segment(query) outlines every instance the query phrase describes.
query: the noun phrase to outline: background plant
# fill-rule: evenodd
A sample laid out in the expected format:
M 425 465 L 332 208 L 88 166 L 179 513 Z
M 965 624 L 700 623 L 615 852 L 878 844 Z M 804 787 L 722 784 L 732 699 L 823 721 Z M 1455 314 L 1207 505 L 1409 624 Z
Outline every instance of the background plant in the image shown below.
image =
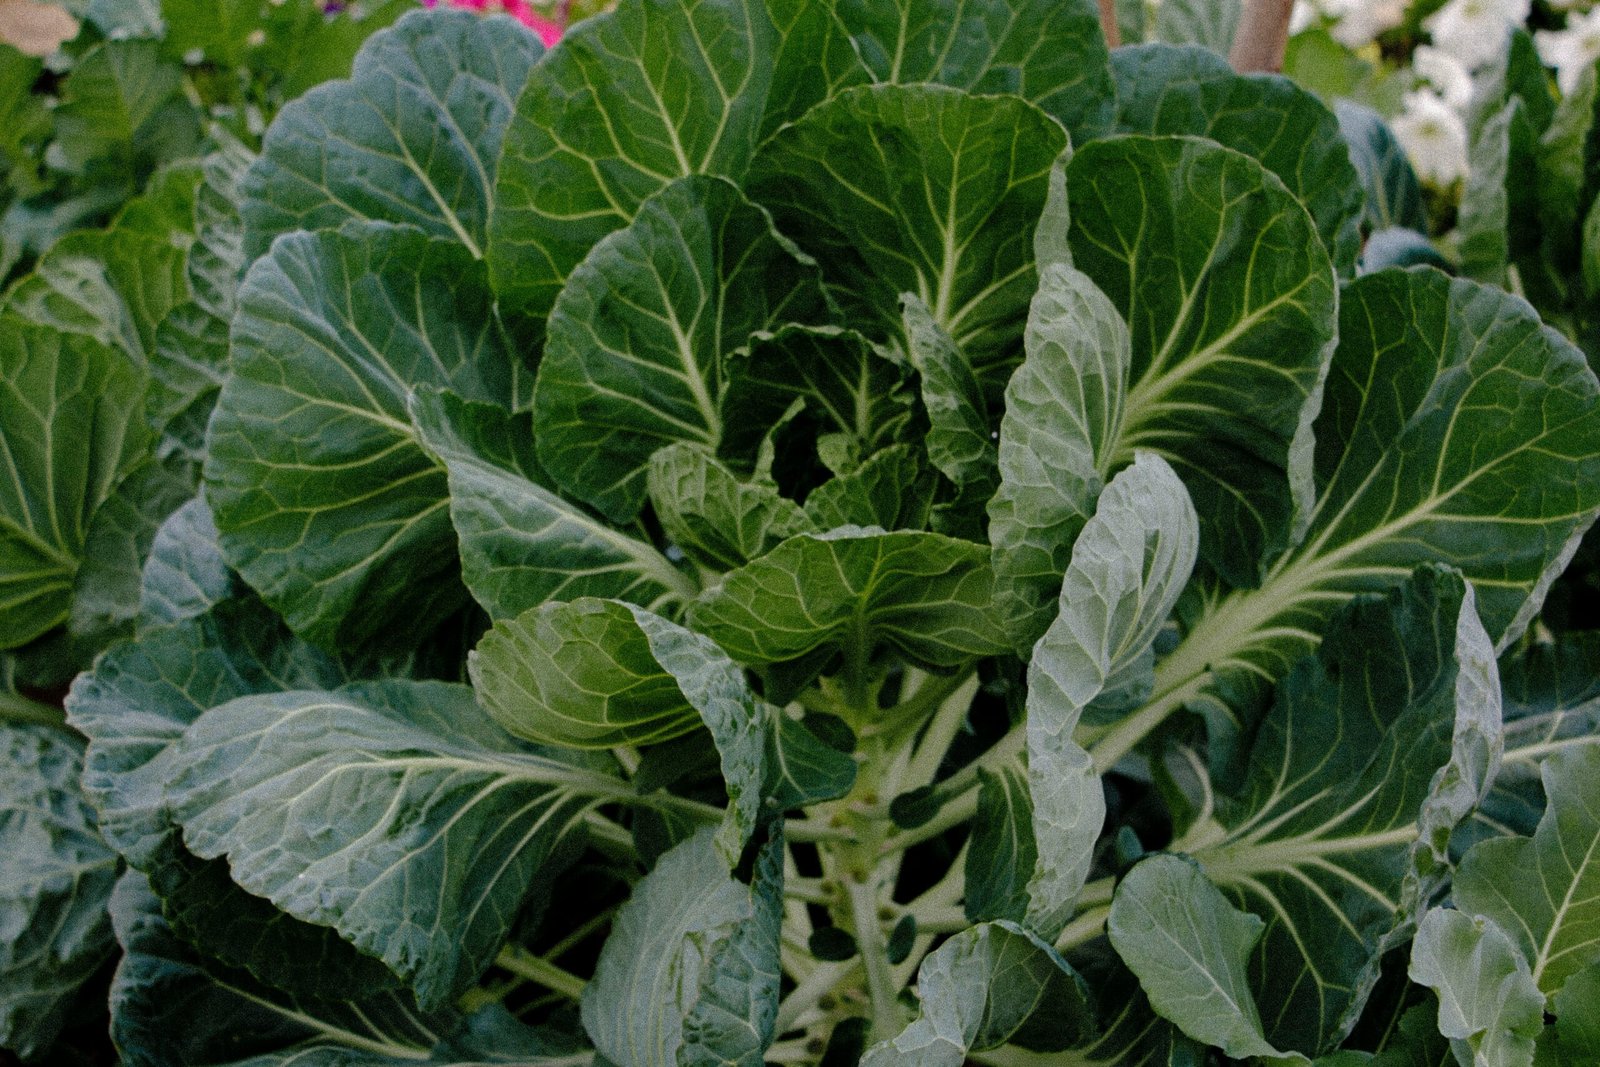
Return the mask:
M 0 633 L 7 648 L 5 854 L 28 857 L 0 882 L 0 1034 L 24 1058 L 57 1057 L 60 1027 L 108 999 L 112 1040 L 125 1063 L 1048 1064 L 1200 1061 L 1586 1063 L 1597 959 L 1589 881 L 1594 650 L 1561 579 L 1600 507 L 1600 389 L 1581 349 L 1504 288 L 1425 267 L 1377 269 L 1372 235 L 1417 187 L 1381 121 L 1362 125 L 1281 77 L 1236 75 L 1213 51 L 1156 44 L 1106 51 L 1094 3 L 875 4 L 637 0 L 573 28 L 552 51 L 510 17 L 416 10 L 364 44 L 350 71 L 281 106 L 260 141 L 219 135 L 199 166 L 173 169 L 94 238 L 170 248 L 169 272 L 84 253 L 99 289 L 62 284 L 54 249 L 9 290 L 0 318 L 5 460 L 0 499 Z M 1552 165 L 1585 174 L 1586 134 Z M 1509 892 L 1506 872 L 1532 870 L 1542 893 Z M 48 688 L 75 670 L 62 725 Z

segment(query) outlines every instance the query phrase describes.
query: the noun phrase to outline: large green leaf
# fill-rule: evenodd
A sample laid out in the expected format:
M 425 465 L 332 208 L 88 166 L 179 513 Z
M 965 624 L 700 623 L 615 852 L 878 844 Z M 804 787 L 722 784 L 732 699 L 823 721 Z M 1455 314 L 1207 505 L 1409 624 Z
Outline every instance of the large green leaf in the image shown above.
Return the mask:
M 771 478 L 742 481 L 705 448 L 684 442 L 658 450 L 652 457 L 648 478 L 650 496 L 656 515 L 668 537 L 696 564 L 717 570 L 732 569 L 766 553 L 787 537 L 812 529 L 812 522 L 799 505 L 781 495 Z
M 1501 648 L 1521 632 L 1600 506 L 1600 389 L 1581 352 L 1541 324 L 1527 304 L 1503 292 L 1425 269 L 1381 272 L 1357 279 L 1343 291 L 1339 346 L 1314 431 L 1317 499 L 1305 543 L 1279 561 L 1259 589 L 1231 593 L 1207 605 L 1192 623 L 1191 635 L 1157 669 L 1157 696 L 1169 698 L 1180 686 L 1193 685 L 1233 702 L 1234 712 L 1208 699 L 1213 728 L 1227 731 L 1230 715 L 1251 715 L 1267 682 L 1281 677 L 1299 653 L 1314 645 L 1339 603 L 1358 592 L 1387 588 L 1424 562 L 1439 561 L 1459 568 L 1475 587 L 1478 612 L 1491 637 Z
M 113 949 L 106 907 L 120 862 L 97 832 L 95 813 L 77 785 L 82 761 L 82 744 L 66 732 L 42 726 L 4 724 L 0 732 L 0 853 L 9 858 L 0 870 L 0 1046 L 30 1060 L 46 1052 L 67 1024 L 80 987 L 99 970 Z
M 183 157 L 198 143 L 200 130 L 196 113 L 183 94 L 183 73 L 181 67 L 162 58 L 160 42 L 145 40 L 107 40 L 80 58 L 61 87 L 61 102 L 54 112 L 56 130 L 55 149 L 65 170 L 82 174 L 95 163 L 144 174 L 157 161 Z
M 598 796 L 617 800 L 631 792 L 620 780 L 520 745 L 486 717 L 467 686 L 394 680 L 350 685 L 335 692 L 302 690 L 241 697 L 202 713 L 175 748 L 178 769 L 167 784 L 168 799 L 189 848 L 202 859 L 226 855 L 235 881 L 304 921 L 331 927 L 412 984 L 423 1007 L 436 1008 L 457 996 L 483 971 L 501 947 L 535 875 Z
M 1207 137 L 1254 158 L 1280 178 L 1311 215 L 1338 274 L 1350 276 L 1361 244 L 1359 228 L 1363 206 L 1363 190 L 1340 134 L 1338 120 L 1315 96 L 1279 75 L 1237 75 L 1222 57 L 1202 47 L 1144 46 L 1118 49 L 1111 62 L 1117 85 L 1116 130 L 1123 133 L 1186 134 Z
M 826 280 L 853 323 L 875 323 L 878 336 L 903 337 L 899 294 L 916 293 L 979 373 L 1008 373 L 1024 309 L 1036 285 L 1032 240 L 1045 200 L 1050 171 L 1068 143 L 1059 123 L 1016 97 L 978 97 L 941 86 L 884 86 L 848 89 L 777 132 L 758 153 L 747 185 L 752 198 L 771 209 L 780 230 L 795 237 L 822 265 Z
M 743 176 L 761 124 L 771 84 L 774 31 L 764 5 L 737 0 L 705 0 L 688 6 L 675 0 L 639 0 L 577 25 L 532 73 L 505 134 L 490 231 L 489 261 L 497 294 L 510 310 L 538 318 L 548 312 L 568 275 L 601 238 L 631 221 L 640 204 L 672 181 L 691 174 L 718 174 L 737 180 Z
M 322 85 L 284 108 L 267 132 L 260 155 L 242 183 L 239 208 L 246 226 L 245 253 L 252 259 L 266 252 L 272 238 L 287 231 L 335 228 L 353 218 L 413 224 L 433 236 L 458 241 L 480 259 L 486 242 L 496 162 L 516 98 L 543 49 L 536 35 L 510 18 L 480 18 L 466 11 L 416 11 L 369 39 L 358 54 L 350 79 Z
M 1422 919 L 1413 944 L 1408 973 L 1411 980 L 1435 990 L 1439 996 L 1438 1028 L 1456 1047 L 1458 1062 L 1471 1067 L 1532 1067 L 1535 1041 L 1543 1027 L 1545 999 L 1528 972 L 1528 965 L 1509 936 L 1489 919 L 1474 919 L 1459 911 L 1435 908 Z
M 413 396 L 410 411 L 424 447 L 444 464 L 449 476 L 450 512 L 459 540 L 465 581 L 472 594 L 494 619 L 508 619 L 547 601 L 599 595 L 637 601 L 653 608 L 691 598 L 695 588 L 691 578 L 668 561 L 652 544 L 610 526 L 587 509 L 562 498 L 551 487 L 551 479 L 536 460 L 530 415 L 511 415 L 496 405 L 468 401 L 437 389 L 420 388 Z
M 171 308 L 156 329 L 154 350 L 150 353 L 150 380 L 145 399 L 149 423 L 160 436 L 157 455 L 181 455 L 197 461 L 203 460 L 206 426 L 227 373 L 229 323 L 192 301 Z
M 1600 958 L 1600 747 L 1586 745 L 1551 753 L 1541 770 L 1548 805 L 1532 838 L 1508 837 L 1481 841 L 1465 854 L 1452 888 L 1456 906 L 1467 913 L 1492 919 L 1512 940 L 1528 964 L 1534 982 L 1547 996 L 1558 994 L 1569 977 Z
M 404 1063 L 449 1065 L 460 1067 L 517 1056 L 516 1062 L 536 1067 L 548 1062 L 533 1034 L 514 1025 L 497 1006 L 472 1019 L 452 1010 L 421 1012 L 408 993 L 375 993 L 360 987 L 346 988 L 339 999 L 321 1000 L 299 997 L 277 990 L 201 954 L 178 938 L 162 916 L 161 902 L 140 874 L 130 872 L 117 884 L 111 903 L 112 919 L 124 953 L 111 990 L 112 1036 L 127 1067 L 396 1067 Z M 491 1031 L 499 1046 L 486 1048 L 476 1039 L 478 1031 Z
M 1083 1044 L 1097 1031 L 1087 984 L 1048 943 L 1014 923 L 1004 921 L 981 924 L 952 938 L 924 960 L 918 973 L 921 1016 L 898 1035 L 873 1046 L 860 1061 L 863 1067 L 963 1067 L 968 1053 L 1010 1044 L 1041 1051 L 1058 1051 Z
M 583 1024 L 601 1054 L 617 1064 L 674 1064 L 683 1067 L 759 1067 L 774 1035 L 781 970 L 778 959 L 783 895 L 782 838 L 771 838 L 758 852 L 751 885 L 730 876 L 726 859 L 706 829 L 664 854 L 618 914 L 582 1000 Z
M 1061 579 L 1067 569 L 1073 542 L 1095 507 L 1121 422 L 1131 350 L 1126 324 L 1106 296 L 1083 274 L 1062 263 L 1042 267 L 1039 289 L 1033 299 L 1024 336 L 1026 359 L 1007 384 L 999 444 L 1000 485 L 989 506 L 989 529 L 996 580 L 996 603 L 1016 647 L 1026 651 L 1048 627 L 1056 612 Z
M 830 530 L 845 526 L 876 526 L 888 530 L 920 530 L 928 527 L 938 476 L 914 445 L 894 445 L 879 451 L 854 469 L 836 476 L 815 489 L 807 496 L 804 510 L 818 530 Z
M 1171 855 L 1157 855 L 1137 863 L 1118 885 L 1106 927 L 1113 947 L 1137 977 L 1154 1008 L 1190 1036 L 1235 1057 L 1259 1057 L 1280 1062 L 1307 1063 L 1303 1057 L 1279 1051 L 1264 1036 L 1260 1014 L 1248 984 L 1248 959 L 1265 926 L 1257 916 L 1237 910 L 1190 861 Z
M 1309 428 L 1333 343 L 1337 297 L 1332 267 L 1310 216 L 1277 176 L 1243 154 L 1199 138 L 1125 136 L 1092 143 L 1078 150 L 1067 170 L 1071 217 L 1070 243 L 1076 265 L 1104 291 L 1130 328 L 1132 355 L 1127 389 L 1111 455 L 1100 462 L 1112 469 L 1129 461 L 1135 448 L 1160 452 L 1182 476 L 1201 517 L 1201 556 L 1234 585 L 1250 586 L 1303 528 L 1312 503 Z
M 839 664 L 855 683 L 864 683 L 878 653 L 888 650 L 921 667 L 944 671 L 1005 649 L 992 615 L 992 577 L 984 548 L 974 544 L 924 532 L 887 532 L 848 526 L 822 534 L 797 534 L 760 559 L 726 575 L 720 584 L 708 590 L 691 609 L 692 623 L 745 665 L 778 669 L 794 684 L 803 684 L 818 672 Z
M 771 220 L 725 179 L 693 176 L 676 181 L 644 203 L 629 227 L 602 240 L 575 270 L 554 305 L 534 394 L 534 429 L 540 459 L 564 489 L 620 522 L 632 519 L 644 503 L 649 456 L 663 445 L 689 440 L 719 448 L 727 421 L 745 417 L 742 411 L 724 409 L 733 355 L 749 345 L 753 334 L 793 321 L 820 322 L 828 314 L 816 268 L 772 228 Z
M 1348 100 L 1340 99 L 1333 104 L 1341 135 L 1365 193 L 1364 223 L 1372 232 L 1399 226 L 1424 234 L 1430 227 L 1420 184 L 1400 142 L 1378 112 Z
M 1528 179 L 1535 168 L 1539 131 L 1533 126 L 1522 98 L 1514 98 L 1490 118 L 1475 135 L 1469 155 L 1472 160 L 1460 206 L 1457 231 L 1462 272 L 1471 277 L 1505 286 L 1514 270 L 1533 281 L 1539 277 L 1539 239 L 1537 183 Z
M 1160 457 L 1146 453 L 1105 487 L 1095 513 L 1077 538 L 1059 597 L 1059 614 L 1035 647 L 1029 667 L 1026 704 L 1028 776 L 1037 867 L 1028 884 L 1027 925 L 1046 937 L 1055 937 L 1072 916 L 1075 901 L 1086 880 L 1105 813 L 1103 787 L 1089 754 L 1072 738 L 1081 719 L 1096 701 L 1109 702 L 1119 711 L 1140 702 L 1153 683 L 1153 644 L 1189 578 L 1197 558 L 1198 526 L 1194 508 L 1176 474 Z
M 1331 1049 L 1352 1029 L 1378 977 L 1381 954 L 1404 940 L 1449 870 L 1449 835 L 1487 790 L 1500 742 L 1499 691 L 1491 644 L 1474 611 L 1472 593 L 1457 573 L 1423 568 L 1409 582 L 1384 597 L 1361 598 L 1342 609 L 1315 656 L 1302 659 L 1280 685 L 1278 699 L 1257 733 L 1243 788 L 1215 802 L 1215 816 L 1195 826 L 1173 846 L 1190 852 L 1211 880 L 1240 906 L 1264 920 L 1266 929 L 1251 958 L 1252 983 L 1269 1042 L 1313 1056 Z
M 149 438 L 141 410 L 142 376 L 125 356 L 90 339 L 23 322 L 10 314 L 0 314 L 0 456 L 6 476 L 0 479 L 0 649 L 24 644 L 68 620 L 75 575 L 79 569 L 94 512 L 128 471 L 143 459 Z
M 328 645 L 412 644 L 466 598 L 457 574 L 445 473 L 418 443 L 405 403 L 411 390 L 424 384 L 447 388 L 464 398 L 510 404 L 519 393 L 519 364 L 497 322 L 482 269 L 460 245 L 384 224 L 352 223 L 340 231 L 286 236 L 252 267 L 242 289 L 232 337 L 232 374 L 222 391 L 208 434 L 205 487 L 230 562 L 299 633 Z

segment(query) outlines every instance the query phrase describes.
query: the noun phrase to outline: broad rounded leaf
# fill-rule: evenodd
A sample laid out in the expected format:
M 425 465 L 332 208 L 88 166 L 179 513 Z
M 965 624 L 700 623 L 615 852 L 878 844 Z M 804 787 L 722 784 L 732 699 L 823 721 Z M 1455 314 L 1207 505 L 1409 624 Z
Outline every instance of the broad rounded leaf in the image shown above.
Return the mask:
M 600 239 L 631 221 L 640 204 L 675 179 L 692 174 L 718 174 L 741 179 L 753 148 L 770 90 L 774 32 L 764 4 L 735 0 L 706 0 L 690 5 L 674 0 L 638 0 L 577 25 L 532 73 L 507 130 L 495 190 L 489 257 L 495 288 L 505 307 L 536 319 L 547 314 L 568 275 Z
M 322 85 L 284 107 L 266 134 L 260 155 L 242 182 L 239 210 L 245 222 L 245 255 L 251 260 L 266 252 L 274 236 L 294 230 L 335 229 L 352 218 L 410 224 L 435 237 L 458 241 L 479 258 L 486 240 L 496 161 L 516 97 L 543 50 L 536 34 L 509 17 L 481 18 L 467 11 L 416 11 L 369 39 L 357 54 L 351 78 Z
M 232 337 L 232 374 L 222 391 L 208 434 L 205 486 L 229 561 L 298 632 L 326 645 L 411 644 L 467 598 L 458 578 L 444 470 L 419 446 L 407 409 L 406 396 L 417 385 L 443 386 L 466 398 L 510 405 L 517 394 L 518 363 L 497 324 L 481 266 L 459 245 L 383 224 L 351 224 L 338 232 L 285 235 L 253 266 L 244 284 Z
M 1026 305 L 1036 285 L 1032 241 L 1045 201 L 1049 174 L 1068 141 L 1057 122 L 1025 101 L 1012 97 L 979 97 L 942 86 L 885 86 L 848 89 L 777 132 L 758 153 L 747 184 L 751 197 L 771 210 L 781 231 L 792 236 L 819 261 L 834 294 L 853 322 L 875 322 L 877 335 L 901 338 L 900 293 L 916 294 L 980 374 L 1000 374 L 1015 345 Z
M 1466 1043 L 1475 1067 L 1531 1067 L 1534 1061 L 1534 1042 L 1543 1028 L 1545 998 L 1529 975 L 1528 966 L 1507 934 L 1489 919 L 1474 919 L 1458 911 L 1437 908 L 1426 915 L 1420 924 L 1411 951 L 1408 978 L 1439 993 L 1438 1028 L 1446 1038 Z
M 574 271 L 552 310 L 533 397 L 534 429 L 540 460 L 564 489 L 621 523 L 633 519 L 644 502 L 650 455 L 664 445 L 690 440 L 718 449 L 725 435 L 725 422 L 742 414 L 723 411 L 732 355 L 750 344 L 752 335 L 792 321 L 820 321 L 828 314 L 815 267 L 773 230 L 770 218 L 724 179 L 693 176 L 675 182 L 647 201 L 629 227 L 604 239 Z
M 1201 521 L 1201 556 L 1234 585 L 1254 586 L 1266 565 L 1297 538 L 1313 500 L 1308 433 L 1334 337 L 1337 298 L 1333 269 L 1309 215 L 1277 176 L 1243 154 L 1199 138 L 1125 136 L 1091 143 L 1077 151 L 1067 169 L 1072 251 L 1077 266 L 1104 291 L 1130 328 L 1132 359 L 1114 450 L 1100 461 L 1112 469 L 1129 461 L 1135 448 L 1157 451 L 1173 464 L 1194 499 Z

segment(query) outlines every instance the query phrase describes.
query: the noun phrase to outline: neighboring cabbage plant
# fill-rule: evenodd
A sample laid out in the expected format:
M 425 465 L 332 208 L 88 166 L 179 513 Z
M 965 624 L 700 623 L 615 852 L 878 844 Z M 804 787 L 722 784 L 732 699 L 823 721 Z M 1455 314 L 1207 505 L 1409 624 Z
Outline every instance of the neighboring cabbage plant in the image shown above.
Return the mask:
M 516 20 L 443 9 L 412 12 L 364 45 L 350 72 L 283 107 L 259 146 L 210 160 L 170 275 L 109 273 L 107 317 L 25 279 L 0 313 L 0 638 L 12 672 L 51 641 L 108 644 L 66 694 L 66 730 L 25 677 L 7 699 L 0 937 L 0 1042 L 43 1058 L 110 961 L 110 1035 L 127 1064 L 895 1065 L 1290 1062 L 1528 1064 L 1537 1046 L 1585 1063 L 1599 963 L 1594 823 L 1586 646 L 1536 662 L 1541 607 L 1600 510 L 1600 388 L 1581 351 L 1505 289 L 1423 267 L 1358 273 L 1368 195 L 1336 115 L 1282 77 L 1235 75 L 1211 52 L 1156 44 L 1107 52 L 1092 0 L 625 1 L 547 50 Z M 1508 888 L 1536 866 L 1549 893 Z

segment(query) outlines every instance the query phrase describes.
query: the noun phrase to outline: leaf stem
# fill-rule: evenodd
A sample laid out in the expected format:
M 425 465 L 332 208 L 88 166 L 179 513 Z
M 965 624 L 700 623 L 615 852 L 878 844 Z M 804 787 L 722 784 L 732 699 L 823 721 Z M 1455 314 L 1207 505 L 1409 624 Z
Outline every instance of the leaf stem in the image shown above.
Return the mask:
M 586 981 L 559 967 L 546 958 L 535 955 L 519 946 L 506 945 L 496 957 L 496 965 L 513 974 L 558 993 L 574 1001 L 580 1000 Z
M 815 1007 L 819 1001 L 859 967 L 859 960 L 853 960 L 823 963 L 797 984 L 779 1005 L 773 1033 L 781 1035 L 797 1028 L 805 1014 Z
M 882 1040 L 896 1035 L 905 1023 L 898 1001 L 898 991 L 887 955 L 886 941 L 878 915 L 878 886 L 870 877 L 866 880 L 849 879 L 847 887 L 851 924 L 865 969 L 872 1014 L 872 1040 Z
M 66 716 L 63 710 L 12 692 L 0 690 L 0 720 L 12 722 L 43 725 L 67 730 Z

